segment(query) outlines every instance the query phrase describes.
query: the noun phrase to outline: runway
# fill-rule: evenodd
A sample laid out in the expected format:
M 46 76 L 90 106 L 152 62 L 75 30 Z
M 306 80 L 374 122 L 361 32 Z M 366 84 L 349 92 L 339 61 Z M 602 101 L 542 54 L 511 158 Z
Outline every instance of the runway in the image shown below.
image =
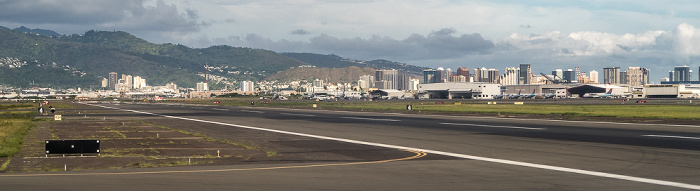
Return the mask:
M 404 189 L 475 190 L 657 190 L 700 189 L 700 126 L 686 125 L 617 123 L 479 117 L 427 115 L 283 109 L 278 108 L 205 106 L 170 104 L 93 104 L 104 109 L 121 110 L 125 116 L 168 118 L 175 124 L 202 124 L 200 129 L 205 132 L 226 134 L 233 129 L 241 129 L 323 140 L 393 149 L 404 149 L 439 157 L 353 165 L 320 166 L 305 168 L 269 168 L 284 166 L 303 166 L 311 164 L 263 164 L 224 166 L 184 167 L 161 169 L 131 169 L 115 171 L 134 174 L 110 174 L 114 171 L 82 172 L 77 173 L 106 173 L 80 177 L 80 181 L 94 188 L 110 189 L 119 188 L 120 182 L 126 181 L 136 189 L 245 189 L 268 190 L 277 189 L 305 190 L 312 189 L 371 190 Z M 0 176 L 0 184 L 24 188 L 38 185 L 29 182 L 44 182 L 67 186 L 76 177 L 33 174 L 26 176 Z M 204 171 L 206 169 L 254 169 L 258 170 Z M 132 173 L 144 171 L 178 171 L 171 173 Z

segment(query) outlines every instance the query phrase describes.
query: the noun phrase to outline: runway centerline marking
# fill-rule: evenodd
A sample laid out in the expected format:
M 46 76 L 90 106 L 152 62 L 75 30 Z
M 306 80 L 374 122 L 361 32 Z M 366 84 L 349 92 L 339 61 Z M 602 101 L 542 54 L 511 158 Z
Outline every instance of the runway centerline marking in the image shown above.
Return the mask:
M 302 133 L 271 129 L 242 125 L 211 121 L 182 117 L 171 116 L 147 112 L 97 105 L 84 103 L 87 105 L 131 112 L 168 118 L 185 120 L 241 128 L 279 133 L 293 135 L 336 141 L 373 146 L 406 150 L 420 151 L 426 153 L 448 156 L 459 158 L 517 166 L 527 167 L 548 170 L 586 175 L 607 178 L 629 181 L 644 183 L 689 189 L 700 190 L 700 185 L 696 185 L 684 183 L 661 180 L 624 175 L 601 172 L 563 167 L 524 162 L 493 158 L 483 157 L 471 155 L 455 153 L 433 150 L 402 146 L 387 144 L 355 140 Z
M 229 109 L 225 109 L 213 108 L 213 110 L 225 111 L 229 111 Z
M 180 173 L 190 173 L 213 172 L 245 171 L 264 170 L 286 169 L 303 168 L 320 167 L 341 166 L 355 165 L 372 164 L 392 162 L 408 160 L 416 159 L 421 158 L 427 155 L 427 153 L 418 151 L 408 150 L 404 150 L 402 151 L 412 152 L 417 155 L 403 158 L 374 161 L 363 162 L 341 163 L 320 164 L 312 165 L 289 166 L 267 167 L 254 168 L 232 169 L 220 169 L 210 170 L 168 171 L 137 172 L 106 173 L 89 173 L 67 174 L 21 174 L 15 175 L 11 174 L 7 175 L 0 175 L 0 177 L 27 177 L 50 176 L 75 176 L 98 175 L 123 175 L 146 174 L 157 174 Z
M 365 120 L 380 121 L 384 121 L 397 122 L 402 120 L 388 119 L 374 118 L 370 118 L 354 117 L 342 117 L 341 118 L 348 119 L 352 119 Z
M 643 135 L 641 136 L 652 137 L 667 138 L 684 139 L 689 139 L 700 140 L 700 137 L 691 137 L 679 136 L 663 135 Z
M 483 127 L 502 128 L 518 129 L 535 130 L 546 130 L 546 128 L 537 128 L 527 127 L 509 126 L 504 126 L 492 125 L 474 124 L 455 123 L 439 123 L 445 125 L 465 126 L 472 126 Z

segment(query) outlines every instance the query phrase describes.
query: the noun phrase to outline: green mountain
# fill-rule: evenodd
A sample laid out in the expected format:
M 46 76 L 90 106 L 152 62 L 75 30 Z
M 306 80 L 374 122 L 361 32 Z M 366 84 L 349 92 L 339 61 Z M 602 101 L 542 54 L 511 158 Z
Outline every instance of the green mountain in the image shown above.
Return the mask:
M 334 68 L 343 68 L 352 66 L 361 67 L 359 68 L 369 67 L 377 69 L 395 69 L 402 73 L 417 75 L 422 75 L 422 71 L 430 68 L 425 67 L 420 67 L 392 61 L 382 60 L 363 61 L 343 58 L 339 56 L 331 54 L 330 55 L 326 55 L 310 53 L 283 53 L 281 54 L 304 62 L 317 67 Z
M 216 46 L 200 49 L 194 49 L 182 45 L 164 44 L 153 44 L 124 32 L 89 31 L 82 35 L 59 36 L 35 35 L 7 29 L 0 29 L 0 58 L 5 58 L 0 61 L 0 84 L 5 84 L 17 87 L 38 86 L 51 87 L 92 87 L 99 86 L 102 78 L 107 76 L 108 72 L 113 72 L 146 78 L 149 85 L 161 85 L 171 82 L 177 83 L 182 87 L 194 87 L 195 83 L 206 80 L 199 74 L 205 73 L 204 65 L 210 66 L 209 73 L 216 76 L 222 76 L 232 79 L 259 80 L 278 72 L 289 68 L 307 64 L 300 61 L 265 50 L 224 46 Z M 26 63 L 20 67 L 10 67 L 12 60 L 18 60 Z M 57 82 L 58 76 L 63 80 Z
M 265 79 L 288 80 L 302 80 L 310 77 L 300 75 L 299 66 L 311 65 L 321 68 L 349 68 L 341 70 L 354 75 L 373 73 L 365 68 L 386 69 L 396 69 L 403 73 L 420 74 L 425 68 L 384 60 L 362 61 L 343 58 L 339 56 L 307 53 L 286 53 L 280 54 L 267 50 L 226 46 L 214 46 L 206 48 L 190 48 L 186 46 L 167 43 L 163 44 L 154 44 L 122 31 L 89 31 L 82 35 L 59 35 L 51 30 L 20 28 L 13 30 L 0 26 L 0 85 L 19 87 L 37 86 L 42 87 L 69 88 L 81 87 L 86 88 L 100 88 L 101 80 L 111 72 L 144 77 L 149 85 L 162 85 L 172 82 L 182 87 L 194 87 L 197 82 L 205 81 L 204 73 L 211 74 L 210 87 L 217 87 L 216 83 L 233 83 L 238 80 L 252 80 L 256 81 Z M 348 82 L 357 77 L 345 76 L 336 80 Z M 329 74 L 318 74 L 319 77 L 338 76 Z M 330 72 L 339 70 L 318 70 L 314 72 Z

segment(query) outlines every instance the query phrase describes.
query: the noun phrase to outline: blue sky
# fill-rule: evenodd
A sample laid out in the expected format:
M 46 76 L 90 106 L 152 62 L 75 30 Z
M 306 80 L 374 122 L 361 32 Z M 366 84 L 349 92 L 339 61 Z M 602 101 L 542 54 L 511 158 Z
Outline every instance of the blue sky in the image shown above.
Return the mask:
M 326 1 L 308 0 L 289 1 L 281 0 L 131 0 L 109 1 L 77 0 L 0 0 L 0 25 L 12 28 L 21 26 L 49 29 L 65 34 L 81 34 L 89 30 L 122 30 L 155 43 L 175 43 L 199 48 L 215 45 L 227 45 L 267 49 L 279 52 L 307 52 L 336 55 L 364 60 L 385 59 L 421 66 L 455 68 L 460 66 L 496 68 L 500 70 L 523 63 L 530 63 L 535 73 L 579 67 L 584 71 L 597 70 L 611 66 L 639 66 L 651 69 L 653 81 L 657 81 L 676 65 L 690 65 L 697 80 L 700 51 L 700 12 L 700 1 L 655 1 L 623 0 L 559 1 L 550 0 L 530 1 L 449 1 L 389 0 L 385 1 L 363 0 L 330 0 Z

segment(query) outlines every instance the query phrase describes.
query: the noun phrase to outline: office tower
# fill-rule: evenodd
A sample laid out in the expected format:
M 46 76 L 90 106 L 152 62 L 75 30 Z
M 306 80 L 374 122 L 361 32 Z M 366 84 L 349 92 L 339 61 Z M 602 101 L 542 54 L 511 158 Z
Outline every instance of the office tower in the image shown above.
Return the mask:
M 598 83 L 598 72 L 595 70 L 593 70 L 589 72 L 590 76 L 590 82 L 593 83 Z
M 557 69 L 553 71 L 552 70 L 552 75 L 554 80 L 564 81 L 563 80 L 564 76 L 563 71 L 562 69 Z
M 108 78 L 109 78 L 108 87 L 110 89 L 115 89 L 115 86 L 118 82 L 117 73 L 115 72 L 110 72 Z
M 386 81 L 386 86 L 382 89 L 396 89 L 398 85 L 398 71 L 394 69 L 390 70 L 378 70 L 376 71 L 375 80 L 378 81 Z M 376 86 L 376 81 L 375 83 Z
M 577 77 L 575 71 L 571 69 L 566 70 L 568 71 L 563 71 L 563 78 L 564 82 L 573 83 L 577 83 Z
M 688 66 L 675 66 L 673 72 L 671 77 L 670 75 L 671 81 L 691 81 L 690 67 Z
M 604 68 L 604 83 L 609 84 L 619 84 L 620 82 L 620 67 L 606 67 L 608 68 Z
M 627 73 L 629 72 L 625 71 L 621 71 L 620 74 L 620 82 L 618 83 L 623 84 L 628 84 L 628 77 Z
M 444 68 L 440 67 L 438 67 L 436 77 L 437 79 L 437 83 L 440 83 L 447 82 L 448 75 L 446 70 Z
M 649 71 L 647 68 L 637 67 L 628 67 L 627 76 L 627 84 L 628 84 L 634 87 L 641 87 L 649 83 Z
M 408 90 L 410 89 L 409 85 L 410 79 L 411 81 L 411 76 L 407 74 L 399 74 L 398 77 L 397 81 L 397 85 L 396 89 L 401 90 Z
M 363 89 L 373 88 L 375 79 L 374 76 L 368 75 L 364 75 L 360 76 L 360 81 L 358 81 L 358 86 Z M 362 81 L 361 83 L 359 82 Z
M 426 84 L 433 83 L 437 83 L 437 70 L 429 69 L 430 70 L 425 70 L 423 71 L 424 77 L 424 81 L 422 81 Z
M 460 76 L 465 76 L 468 83 L 469 81 L 470 83 L 470 73 L 469 68 L 465 67 L 459 67 L 457 70 L 457 75 Z
M 472 82 L 481 82 L 482 76 L 481 78 L 482 74 L 481 69 L 478 68 L 474 68 L 474 74 Z
M 499 83 L 500 78 L 499 80 L 500 75 L 499 74 L 499 70 L 495 69 L 488 69 L 487 71 L 486 69 L 488 78 L 487 77 L 484 81 L 486 82 L 493 83 Z
M 450 82 L 449 77 L 453 75 L 452 69 L 450 68 L 446 68 L 448 69 L 445 69 L 446 74 L 445 78 L 445 82 L 449 82 L 449 80 Z
M 520 64 L 519 68 L 518 83 L 518 84 L 523 85 L 530 84 L 531 82 L 531 68 L 530 64 Z

